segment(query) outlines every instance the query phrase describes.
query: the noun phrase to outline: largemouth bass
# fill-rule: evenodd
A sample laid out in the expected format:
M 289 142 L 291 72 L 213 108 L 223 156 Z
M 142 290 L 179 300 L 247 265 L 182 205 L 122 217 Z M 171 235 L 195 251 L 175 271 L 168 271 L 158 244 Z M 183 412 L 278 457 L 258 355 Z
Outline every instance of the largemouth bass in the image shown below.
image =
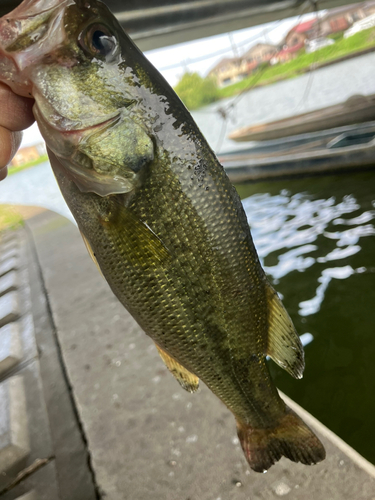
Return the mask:
M 284 455 L 295 462 L 314 464 L 324 459 L 325 451 L 317 437 L 281 399 L 271 379 L 266 360 L 267 355 L 296 378 L 301 378 L 304 367 L 303 349 L 291 320 L 261 267 L 239 197 L 192 118 L 169 85 L 132 42 L 103 3 L 95 0 L 25 0 L 20 6 L 0 21 L 0 79 L 19 94 L 35 98 L 34 114 L 47 144 L 53 170 L 63 195 L 76 220 L 90 254 L 117 297 L 156 344 L 166 365 L 184 388 L 192 392 L 196 391 L 200 379 L 217 395 L 235 416 L 239 438 L 250 468 L 264 472 Z

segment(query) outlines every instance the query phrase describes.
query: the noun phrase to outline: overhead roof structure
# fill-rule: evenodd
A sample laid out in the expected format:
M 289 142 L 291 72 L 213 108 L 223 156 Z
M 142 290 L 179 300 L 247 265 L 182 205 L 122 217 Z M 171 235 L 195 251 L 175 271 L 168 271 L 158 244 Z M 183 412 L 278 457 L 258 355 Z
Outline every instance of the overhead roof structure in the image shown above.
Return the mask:
M 240 29 L 265 23 L 313 11 L 336 7 L 353 3 L 353 0 L 103 0 L 114 13 L 126 31 L 142 50 L 149 50 Z M 1 0 L 0 7 L 0 16 L 4 15 L 21 3 L 21 0 Z

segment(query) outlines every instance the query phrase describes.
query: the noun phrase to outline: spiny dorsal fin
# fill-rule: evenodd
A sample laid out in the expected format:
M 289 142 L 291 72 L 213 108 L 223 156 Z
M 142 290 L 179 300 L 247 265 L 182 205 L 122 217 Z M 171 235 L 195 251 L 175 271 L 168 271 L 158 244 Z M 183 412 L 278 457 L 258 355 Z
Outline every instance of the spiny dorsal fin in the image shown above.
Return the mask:
M 197 391 L 199 386 L 199 378 L 187 370 L 180 364 L 171 357 L 164 351 L 160 347 L 156 345 L 158 351 L 162 359 L 166 365 L 168 369 L 175 377 L 182 387 L 189 392 L 193 393 Z
M 291 375 L 296 378 L 302 378 L 304 367 L 304 354 L 302 344 L 291 320 L 276 292 L 269 284 L 267 287 L 267 296 L 269 313 L 268 322 L 268 338 L 267 353 L 279 366 L 287 371 Z
M 90 244 L 87 239 L 82 232 L 81 230 L 80 232 L 82 237 L 85 244 L 87 250 L 91 258 L 102 276 L 104 279 L 104 277 L 98 263 L 94 253 Z

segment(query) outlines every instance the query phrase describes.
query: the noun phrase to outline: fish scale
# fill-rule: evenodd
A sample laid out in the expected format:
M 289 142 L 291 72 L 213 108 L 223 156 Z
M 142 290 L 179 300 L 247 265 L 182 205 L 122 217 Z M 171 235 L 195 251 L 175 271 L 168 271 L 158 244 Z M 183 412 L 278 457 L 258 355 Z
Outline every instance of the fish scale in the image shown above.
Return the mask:
M 217 222 L 219 236 L 225 247 L 238 249 L 225 264 L 214 258 L 215 252 L 204 243 L 210 236 L 210 231 L 204 228 L 204 220 L 196 215 L 200 205 L 195 199 L 195 207 L 189 205 L 188 200 L 179 196 L 175 204 L 170 202 L 172 194 L 180 184 L 172 173 L 182 171 L 175 164 L 172 172 L 168 170 L 169 178 L 150 173 L 150 182 L 145 184 L 134 197 L 129 206 L 136 214 L 147 214 L 146 222 L 174 255 L 178 255 L 178 260 L 172 264 L 179 267 L 174 274 L 178 277 L 187 277 L 189 281 L 183 284 L 191 291 L 185 301 L 175 283 L 165 285 L 168 289 L 167 294 L 160 297 L 153 292 L 150 302 L 142 299 L 142 290 L 149 286 L 144 275 L 137 278 L 132 275 L 132 267 L 126 268 L 124 261 L 115 256 L 116 270 L 113 274 L 117 277 L 121 276 L 120 283 L 111 284 L 117 296 L 125 304 L 127 299 L 124 295 L 124 282 L 126 282 L 126 295 L 133 295 L 135 305 L 126 305 L 132 310 L 137 309 L 133 314 L 144 328 L 158 344 L 204 381 L 239 415 L 246 414 L 246 410 L 254 408 L 254 403 L 249 404 L 255 390 L 254 384 L 249 381 L 249 358 L 254 349 L 261 354 L 265 349 L 260 337 L 248 336 L 251 329 L 251 311 L 248 297 L 244 302 L 242 309 L 232 299 L 232 290 L 240 286 L 239 274 L 243 276 L 241 281 L 249 285 L 264 278 L 260 267 L 252 269 L 261 276 L 252 280 L 246 271 L 250 253 L 248 248 L 234 247 L 233 242 L 236 232 L 243 235 L 243 227 L 234 231 L 233 226 L 239 226 L 238 219 L 232 216 L 236 211 L 229 205 L 226 218 Z M 93 244 L 96 256 L 104 275 L 106 263 L 111 261 L 107 247 L 104 256 L 100 255 L 101 245 Z M 209 195 L 213 200 L 211 211 L 215 214 L 215 199 L 220 204 L 220 193 L 195 188 L 201 195 L 203 201 Z M 199 348 L 201 343 L 209 345 L 211 364 L 206 364 L 207 354 Z M 237 271 L 238 279 L 234 280 L 228 269 L 230 262 Z M 226 379 L 234 376 L 237 392 L 230 387 Z M 176 212 L 180 214 L 180 208 L 186 212 L 182 221 L 176 221 Z M 94 242 L 98 238 L 82 228 L 89 240 Z M 233 362 L 232 358 L 244 359 L 245 363 L 240 365 Z M 169 220 L 174 220 L 175 232 L 171 234 Z M 151 319 L 145 319 L 147 310 L 152 307 Z M 267 366 L 260 364 L 261 371 L 268 375 Z M 187 319 L 182 323 L 175 318 L 179 314 Z M 132 293 L 132 286 L 141 292 L 136 295 Z M 209 221 L 212 214 L 206 212 L 205 216 Z M 219 308 L 214 307 L 217 298 L 219 302 Z M 162 319 L 168 310 L 167 321 Z M 220 273 L 211 272 L 215 269 L 221 269 Z M 217 357 L 222 360 L 219 364 L 215 363 Z M 181 242 L 185 249 L 180 252 Z M 152 168 L 160 170 L 160 165 Z M 190 244 L 186 249 L 186 239 Z M 259 292 L 254 295 L 259 300 Z M 163 340 L 167 332 L 168 340 Z M 181 344 L 180 338 L 187 340 Z M 206 291 L 210 290 L 209 300 Z M 82 213 L 82 207 L 76 213 Z M 248 391 L 248 396 L 244 391 L 245 387 Z M 231 190 L 229 182 L 227 188 Z M 160 284 L 153 287 L 160 288 Z
M 296 378 L 301 378 L 304 365 L 303 349 L 292 322 L 261 268 L 239 197 L 218 161 L 186 109 L 164 79 L 130 40 L 104 4 L 95 0 L 28 0 L 0 21 L 0 79 L 18 93 L 35 97 L 34 114 L 47 144 L 51 164 L 62 193 L 75 218 L 89 252 L 114 293 L 156 344 L 167 367 L 185 389 L 195 391 L 201 378 L 235 415 L 239 439 L 250 467 L 259 472 L 266 470 L 283 455 L 306 464 L 315 464 L 325 457 L 324 448 L 310 429 L 282 401 L 271 379 L 266 360 L 266 354 Z

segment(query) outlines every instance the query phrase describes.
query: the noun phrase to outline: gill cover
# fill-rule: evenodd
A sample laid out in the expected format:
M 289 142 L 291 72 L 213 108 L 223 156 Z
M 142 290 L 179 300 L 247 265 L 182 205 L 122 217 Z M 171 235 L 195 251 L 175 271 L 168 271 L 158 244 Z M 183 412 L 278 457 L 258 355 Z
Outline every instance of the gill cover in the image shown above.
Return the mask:
M 152 141 L 145 131 L 129 117 L 124 115 L 116 116 L 106 123 L 97 125 L 88 130 L 70 131 L 65 133 L 50 127 L 41 114 L 36 105 L 34 111 L 40 130 L 50 149 L 56 156 L 65 169 L 66 173 L 75 183 L 82 192 L 93 192 L 103 197 L 113 194 L 127 193 L 133 190 L 139 185 L 143 167 L 154 159 L 154 150 Z

